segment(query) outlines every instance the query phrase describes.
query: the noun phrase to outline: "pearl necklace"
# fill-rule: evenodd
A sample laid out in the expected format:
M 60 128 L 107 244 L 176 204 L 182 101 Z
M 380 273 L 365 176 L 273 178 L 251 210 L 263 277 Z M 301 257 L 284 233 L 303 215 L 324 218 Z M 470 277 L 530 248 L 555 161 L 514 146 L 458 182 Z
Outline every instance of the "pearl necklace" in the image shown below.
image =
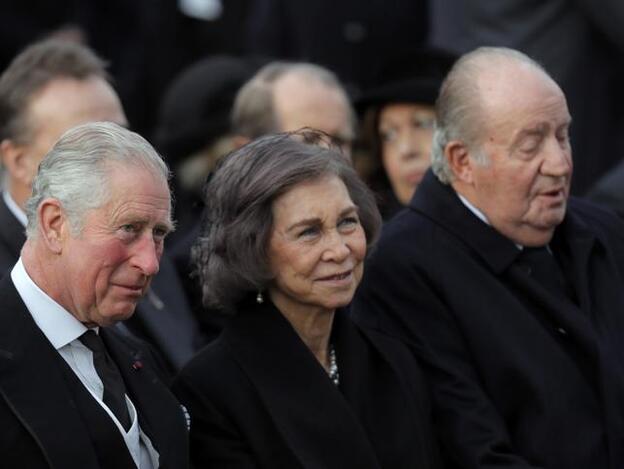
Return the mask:
M 329 369 L 328 374 L 334 385 L 338 386 L 340 380 L 338 367 L 336 357 L 335 347 L 331 344 L 329 350 Z

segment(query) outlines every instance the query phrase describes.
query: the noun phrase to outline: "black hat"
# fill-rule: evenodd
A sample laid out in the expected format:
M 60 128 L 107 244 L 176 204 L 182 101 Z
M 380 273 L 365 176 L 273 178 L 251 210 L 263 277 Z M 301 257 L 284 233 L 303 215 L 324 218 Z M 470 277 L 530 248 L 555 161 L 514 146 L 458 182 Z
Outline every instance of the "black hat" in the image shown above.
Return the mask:
M 203 59 L 187 68 L 177 76 L 167 90 L 161 103 L 158 122 L 154 136 L 155 145 L 169 163 L 174 163 L 211 143 L 214 139 L 228 133 L 230 126 L 230 113 L 236 95 L 239 89 L 255 72 L 258 66 L 255 62 L 230 56 L 215 56 Z
M 404 102 L 434 105 L 442 82 L 451 68 L 457 57 L 449 52 L 433 49 L 422 49 L 398 60 L 394 60 L 382 66 L 375 85 L 364 91 L 356 103 L 356 107 L 359 112 L 364 112 L 369 106 L 377 106 L 389 103 Z

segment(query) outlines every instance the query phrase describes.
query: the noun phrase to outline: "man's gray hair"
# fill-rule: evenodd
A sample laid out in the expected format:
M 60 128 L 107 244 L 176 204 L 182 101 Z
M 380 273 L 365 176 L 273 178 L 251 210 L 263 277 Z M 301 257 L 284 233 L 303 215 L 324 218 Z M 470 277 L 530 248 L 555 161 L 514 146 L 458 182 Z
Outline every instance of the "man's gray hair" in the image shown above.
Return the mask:
M 246 297 L 266 288 L 273 279 L 269 264 L 268 249 L 273 226 L 272 204 L 278 197 L 299 184 L 334 175 L 343 181 L 353 202 L 357 206 L 359 215 L 369 246 L 377 239 L 381 220 L 373 194 L 361 180 L 344 155 L 330 146 L 304 143 L 313 139 L 295 132 L 264 136 L 225 156 L 219 163 L 210 180 L 206 183 L 204 197 L 206 205 L 198 240 L 192 251 L 194 261 L 197 267 L 205 305 L 227 312 L 233 312 L 237 303 Z
M 57 199 L 61 203 L 70 223 L 72 234 L 79 234 L 83 226 L 84 216 L 87 211 L 100 207 L 106 203 L 110 196 L 110 170 L 117 165 L 145 168 L 166 182 L 169 177 L 169 171 L 165 162 L 149 143 L 141 136 L 116 124 L 108 122 L 93 122 L 74 127 L 63 134 L 59 140 L 43 159 L 33 183 L 32 194 L 26 204 L 25 210 L 28 218 L 27 231 L 27 238 L 35 237 L 38 230 L 38 208 L 42 201 L 48 198 Z
M 464 55 L 456 62 L 443 82 L 436 104 L 436 121 L 434 129 L 432 148 L 432 170 L 442 183 L 449 184 L 455 178 L 445 156 L 445 147 L 452 141 L 462 141 L 472 152 L 472 157 L 482 164 L 487 164 L 489 158 L 480 148 L 481 131 L 485 128 L 487 119 L 483 112 L 481 104 L 481 91 L 479 87 L 479 81 L 483 71 L 491 67 L 497 67 L 500 63 L 512 61 L 528 64 L 548 75 L 541 65 L 523 53 L 516 50 L 502 47 L 481 47 Z
M 344 95 L 345 101 L 349 107 L 350 118 L 353 126 L 355 126 L 355 115 L 350 105 L 348 96 L 338 77 L 331 71 L 321 66 L 315 64 L 302 62 L 284 62 L 278 61 L 269 63 L 260 69 L 238 92 L 232 109 L 232 129 L 234 134 L 254 139 L 266 134 L 280 132 L 279 123 L 274 108 L 273 92 L 275 83 L 281 78 L 288 74 L 296 74 L 309 80 L 324 84 L 327 88 L 335 89 Z

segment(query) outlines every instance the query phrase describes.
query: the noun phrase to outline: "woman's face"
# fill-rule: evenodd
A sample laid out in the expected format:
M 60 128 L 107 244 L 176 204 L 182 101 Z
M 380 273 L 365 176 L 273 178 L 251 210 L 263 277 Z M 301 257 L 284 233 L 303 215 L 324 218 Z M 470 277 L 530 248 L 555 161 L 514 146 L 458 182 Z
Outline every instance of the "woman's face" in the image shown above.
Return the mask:
M 269 294 L 274 304 L 284 313 L 303 312 L 322 309 L 330 311 L 350 303 L 363 272 L 363 262 L 366 251 L 366 237 L 355 206 L 342 180 L 334 175 L 300 183 L 276 199 L 273 204 L 273 227 L 268 250 L 270 266 L 274 279 L 269 289 Z
M 435 113 L 432 106 L 407 103 L 385 105 L 380 111 L 378 129 L 381 142 L 381 153 L 382 163 L 396 197 L 403 205 L 407 205 L 430 164 L 431 145 Z

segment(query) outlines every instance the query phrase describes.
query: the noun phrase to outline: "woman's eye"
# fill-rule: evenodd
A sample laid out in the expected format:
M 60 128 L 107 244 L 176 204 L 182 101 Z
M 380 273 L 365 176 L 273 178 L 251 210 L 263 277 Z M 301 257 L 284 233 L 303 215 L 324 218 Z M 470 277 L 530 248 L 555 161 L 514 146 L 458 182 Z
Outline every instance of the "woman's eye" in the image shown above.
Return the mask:
M 343 227 L 348 227 L 359 224 L 359 220 L 357 217 L 353 216 L 354 217 L 348 217 L 342 220 L 341 221 L 339 225 Z
M 318 228 L 314 227 L 308 227 L 299 232 L 298 237 L 310 237 L 316 235 L 318 232 Z

